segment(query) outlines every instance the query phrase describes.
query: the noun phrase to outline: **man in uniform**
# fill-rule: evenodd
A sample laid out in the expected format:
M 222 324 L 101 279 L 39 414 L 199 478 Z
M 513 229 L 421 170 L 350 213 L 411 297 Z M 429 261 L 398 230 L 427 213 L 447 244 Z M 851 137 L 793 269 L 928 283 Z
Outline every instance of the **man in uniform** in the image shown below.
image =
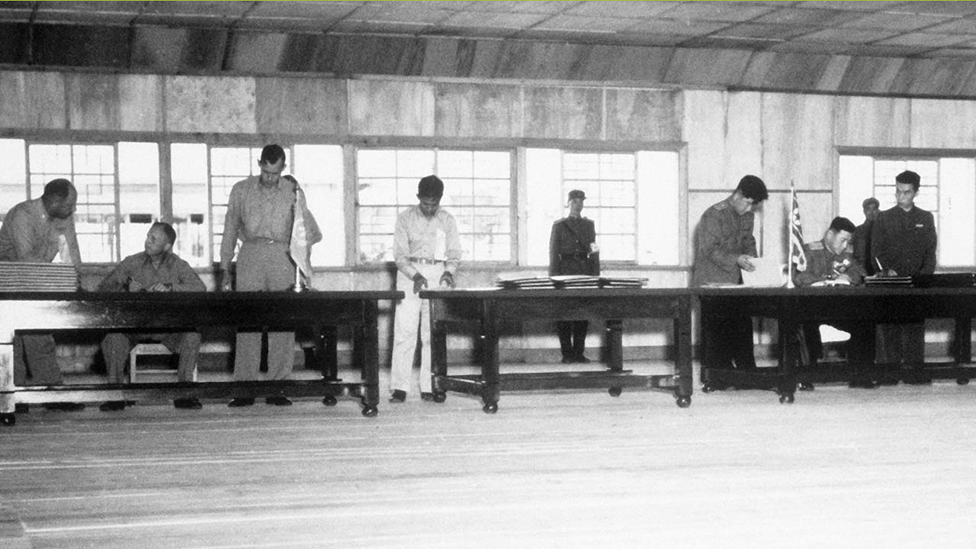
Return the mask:
M 793 280 L 796 287 L 804 287 L 829 284 L 858 285 L 862 284 L 865 273 L 860 263 L 846 250 L 855 230 L 853 222 L 843 217 L 834 217 L 822 241 L 805 243 L 803 247 L 807 264 L 806 271 L 794 271 Z M 850 383 L 850 387 L 873 388 L 874 384 L 862 366 L 870 362 L 870 357 L 866 350 L 866 342 L 870 341 L 875 326 L 852 322 L 830 321 L 829 325 L 847 332 L 851 335 L 848 345 L 848 362 L 854 366 L 854 373 Z M 820 323 L 809 323 L 802 326 L 802 330 L 812 366 L 822 355 L 822 342 L 819 331 Z M 801 381 L 801 389 L 812 390 L 813 384 Z
M 741 270 L 752 271 L 756 268 L 749 260 L 758 256 L 756 241 L 753 234 L 754 220 L 754 211 L 769 195 L 764 183 L 758 176 L 746 175 L 741 180 L 731 196 L 707 209 L 702 215 L 695 240 L 692 286 L 703 286 L 710 283 L 727 284 L 741 284 Z M 703 378 L 705 368 L 731 369 L 734 361 L 736 369 L 751 370 L 756 368 L 753 350 L 753 330 L 751 317 L 746 316 L 716 319 L 702 316 L 701 327 L 703 350 Z
M 156 221 L 149 229 L 142 252 L 126 257 L 98 286 L 97 291 L 118 292 L 206 292 L 206 286 L 189 264 L 171 252 L 177 234 L 170 224 Z M 101 346 L 106 363 L 109 384 L 123 384 L 123 372 L 133 345 L 144 340 L 160 341 L 170 350 L 179 354 L 178 382 L 192 382 L 202 338 L 198 332 L 155 334 L 109 333 L 103 340 Z M 203 405 L 195 398 L 180 398 L 174 401 L 175 408 L 198 409 Z M 127 401 L 106 401 L 99 407 L 103 411 L 115 411 L 125 409 Z
M 913 276 L 919 274 L 933 274 L 936 267 L 936 255 L 937 239 L 933 214 L 915 206 L 914 201 L 920 186 L 920 176 L 914 171 L 904 171 L 896 176 L 896 206 L 880 213 L 872 229 L 872 257 L 885 276 Z M 903 375 L 906 383 L 919 384 L 930 383 L 931 379 L 921 368 L 924 358 L 924 319 L 904 319 L 904 323 L 879 325 L 879 359 L 884 364 L 908 364 L 913 367 Z M 898 383 L 894 376 L 888 376 L 885 380 L 886 384 Z
M 568 275 L 578 275 L 599 276 L 600 272 L 599 250 L 595 242 L 596 235 L 593 221 L 581 216 L 581 212 L 584 206 L 585 194 L 582 190 L 571 190 L 568 195 L 569 215 L 555 222 L 552 227 L 549 247 L 550 259 L 549 276 Z M 557 321 L 556 326 L 561 348 L 563 363 L 585 363 L 590 362 L 584 354 L 588 323 L 585 319 L 576 321 Z
M 854 250 L 853 254 L 855 259 L 869 277 L 877 272 L 876 264 L 874 266 L 871 246 L 871 234 L 874 222 L 878 217 L 880 203 L 876 198 L 870 197 L 863 201 L 862 206 L 865 222 L 855 228 L 852 241 L 852 245 Z
M 230 193 L 220 254 L 220 267 L 223 274 L 222 290 L 231 291 L 231 281 L 228 274 L 238 239 L 242 242 L 237 261 L 236 291 L 286 291 L 295 283 L 295 266 L 289 255 L 289 245 L 292 231 L 293 211 L 296 200 L 295 185 L 280 176 L 286 164 L 285 152 L 278 144 L 264 146 L 259 162 L 260 176 L 251 176 L 235 184 Z M 268 378 L 272 380 L 286 379 L 290 376 L 294 363 L 295 332 L 268 332 Z M 258 378 L 261 359 L 261 333 L 237 333 L 235 350 L 234 379 L 238 381 L 252 381 Z M 281 394 L 266 397 L 267 404 L 282 406 L 290 405 L 291 401 Z M 255 401 L 250 397 L 237 397 L 228 404 L 232 407 L 251 406 Z
M 419 382 L 422 401 L 433 400 L 431 370 L 429 302 L 419 299 L 419 290 L 428 287 L 428 280 L 437 280 L 440 287 L 455 288 L 454 275 L 458 269 L 462 250 L 456 219 L 439 205 L 444 191 L 444 184 L 437 176 L 429 175 L 420 180 L 418 187 L 419 204 L 405 210 L 398 215 L 395 225 L 394 244 L 394 256 L 397 268 L 397 287 L 403 290 L 405 297 L 396 304 L 394 327 L 394 341 L 390 384 L 392 393 L 390 403 L 404 403 L 413 385 L 412 373 L 418 330 L 421 338 L 421 364 Z
M 40 198 L 19 203 L 8 212 L 0 229 L 0 261 L 50 263 L 60 254 L 63 262 L 79 266 L 81 262 L 73 215 L 76 209 L 77 191 L 68 179 L 55 179 L 47 183 Z M 56 346 L 53 337 L 47 334 L 31 334 L 17 337 L 14 341 L 14 381 L 16 386 L 33 385 L 58 385 L 64 382 L 56 358 Z M 78 403 L 64 402 L 45 405 L 49 409 L 74 411 L 83 409 L 85 405 Z

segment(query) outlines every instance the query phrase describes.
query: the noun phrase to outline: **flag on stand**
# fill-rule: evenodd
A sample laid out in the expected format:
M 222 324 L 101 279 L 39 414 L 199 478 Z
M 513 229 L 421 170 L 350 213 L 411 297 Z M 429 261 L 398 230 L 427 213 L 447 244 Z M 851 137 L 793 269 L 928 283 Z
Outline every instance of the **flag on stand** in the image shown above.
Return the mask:
M 309 258 L 309 244 L 305 218 L 306 205 L 304 193 L 296 181 L 295 186 L 295 201 L 293 211 L 293 224 L 290 241 L 289 252 L 297 267 L 296 278 L 296 290 L 300 289 L 302 275 L 304 275 L 310 288 L 311 270 Z
M 800 221 L 799 208 L 795 188 L 791 187 L 791 199 L 790 236 L 790 258 L 791 264 L 795 264 L 798 271 L 805 271 L 807 267 L 807 261 L 803 247 L 803 240 L 802 229 Z

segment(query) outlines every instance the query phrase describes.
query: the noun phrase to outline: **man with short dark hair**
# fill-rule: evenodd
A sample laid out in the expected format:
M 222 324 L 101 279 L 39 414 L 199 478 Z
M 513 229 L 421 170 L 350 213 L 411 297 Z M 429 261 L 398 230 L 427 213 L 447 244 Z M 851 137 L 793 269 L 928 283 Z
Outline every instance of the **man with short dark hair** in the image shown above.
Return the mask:
M 595 241 L 596 237 L 594 222 L 581 216 L 586 196 L 583 190 L 573 190 L 568 193 L 569 215 L 555 222 L 552 227 L 549 248 L 550 255 L 549 276 L 576 275 L 599 276 L 600 270 L 599 251 Z M 588 322 L 584 320 L 556 321 L 556 328 L 560 343 L 563 363 L 588 363 L 589 359 L 584 354 Z
M 871 243 L 871 234 L 874 222 L 877 218 L 879 212 L 880 202 L 874 197 L 866 198 L 862 203 L 862 208 L 865 219 L 864 223 L 856 227 L 852 239 L 853 255 L 858 264 L 862 266 L 868 276 L 875 274 L 877 269 L 873 262 Z
M 803 244 L 807 267 L 804 271 L 795 271 L 793 277 L 794 284 L 798 287 L 807 287 L 817 285 L 861 285 L 865 275 L 864 270 L 847 249 L 855 228 L 853 222 L 843 217 L 835 217 L 822 240 Z M 847 332 L 851 335 L 848 345 L 848 362 L 855 368 L 849 386 L 860 388 L 871 388 L 875 386 L 864 368 L 872 359 L 866 351 L 874 326 L 853 322 L 831 321 L 826 324 Z M 809 366 L 813 366 L 822 355 L 823 348 L 819 330 L 821 323 L 806 323 L 801 326 L 809 354 Z M 800 390 L 813 390 L 813 384 L 802 380 Z
M 220 253 L 220 267 L 223 276 L 221 286 L 224 291 L 231 291 L 230 269 L 238 239 L 242 242 L 237 258 L 236 291 L 284 291 L 294 287 L 296 267 L 288 253 L 293 224 L 293 211 L 296 200 L 295 184 L 280 176 L 286 165 L 286 153 L 278 144 L 264 146 L 258 163 L 261 172 L 259 176 L 251 176 L 235 184 L 230 193 Z M 288 379 L 294 366 L 295 332 L 268 332 L 267 377 L 272 380 Z M 236 337 L 234 375 L 235 381 L 250 381 L 258 379 L 262 350 L 261 333 L 238 333 Z M 267 404 L 286 406 L 292 403 L 285 396 L 278 394 L 266 397 Z M 253 397 L 237 397 L 228 404 L 232 407 L 250 406 L 255 402 Z
M 919 274 L 933 274 L 936 267 L 937 237 L 933 214 L 915 206 L 914 202 L 920 187 L 920 175 L 912 171 L 904 171 L 896 176 L 896 205 L 880 213 L 874 224 L 872 232 L 872 257 L 884 276 L 913 276 Z M 905 319 L 904 323 L 879 325 L 879 356 L 881 363 L 909 365 L 910 369 L 903 374 L 906 383 L 919 384 L 931 383 L 931 378 L 921 369 L 924 358 L 924 319 Z M 885 384 L 897 384 L 897 376 L 889 375 L 884 380 Z
M 190 265 L 172 252 L 177 233 L 169 223 L 156 222 L 149 229 L 144 245 L 144 251 L 126 257 L 98 286 L 97 291 L 114 292 L 206 292 L 206 286 Z M 110 333 L 103 339 L 101 347 L 106 362 L 109 384 L 122 384 L 124 380 L 123 373 L 133 345 L 144 340 L 160 341 L 171 351 L 179 354 L 178 382 L 193 382 L 193 372 L 197 365 L 201 336 L 196 332 L 154 334 Z M 175 408 L 198 409 L 202 406 L 197 398 L 181 398 L 174 401 Z M 103 411 L 115 411 L 125 409 L 127 401 L 106 401 L 99 407 Z
M 8 211 L 0 228 L 0 261 L 50 263 L 60 254 L 62 262 L 80 265 L 81 261 L 73 214 L 77 204 L 77 192 L 70 180 L 58 178 L 48 182 L 41 197 L 19 203 Z M 35 385 L 57 385 L 64 382 L 56 358 L 56 346 L 53 337 L 47 334 L 30 334 L 14 338 L 14 381 L 16 386 Z M 84 405 L 79 403 L 50 403 L 46 408 L 71 411 L 84 409 Z
M 397 287 L 403 290 L 405 297 L 396 304 L 390 386 L 392 393 L 390 403 L 404 403 L 413 385 L 412 374 L 418 331 L 421 339 L 421 364 L 419 380 L 421 399 L 426 401 L 433 400 L 431 370 L 429 303 L 419 298 L 419 290 L 429 287 L 429 280 L 437 280 L 440 287 L 452 288 L 456 286 L 454 276 L 459 266 L 462 249 L 457 223 L 454 217 L 440 206 L 445 184 L 436 176 L 430 175 L 421 179 L 418 185 L 419 204 L 402 211 L 396 218 L 393 253 L 397 268 Z
M 708 208 L 702 215 L 695 238 L 692 286 L 701 286 L 712 284 L 741 284 L 741 270 L 752 271 L 756 269 L 749 259 L 758 256 L 756 241 L 753 234 L 754 222 L 754 210 L 769 196 L 763 180 L 753 175 L 746 175 L 740 181 L 734 192 L 726 199 Z M 736 369 L 751 370 L 756 368 L 753 350 L 753 333 L 752 320 L 749 316 L 715 319 L 702 316 L 701 321 L 703 363 L 707 368 L 722 369 L 732 369 L 734 361 Z

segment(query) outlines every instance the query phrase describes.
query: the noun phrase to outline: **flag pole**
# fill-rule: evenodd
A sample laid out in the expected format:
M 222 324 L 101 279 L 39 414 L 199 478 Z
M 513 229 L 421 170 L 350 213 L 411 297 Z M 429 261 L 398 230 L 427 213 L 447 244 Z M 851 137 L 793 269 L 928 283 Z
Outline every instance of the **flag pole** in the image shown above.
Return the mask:
M 793 180 L 791 180 L 791 190 L 788 221 L 788 255 L 788 273 L 787 288 L 792 290 L 795 286 L 793 280 L 793 271 L 794 267 L 793 254 L 793 224 L 794 214 L 793 210 L 794 204 L 797 204 L 795 196 L 795 189 Z
M 299 190 L 296 182 L 295 189 L 295 201 L 293 205 L 293 229 L 291 239 L 295 238 L 294 224 L 300 222 L 299 217 L 303 213 L 298 209 L 300 208 L 299 199 Z M 301 269 L 300 262 L 296 260 L 294 292 L 302 292 L 301 277 Z

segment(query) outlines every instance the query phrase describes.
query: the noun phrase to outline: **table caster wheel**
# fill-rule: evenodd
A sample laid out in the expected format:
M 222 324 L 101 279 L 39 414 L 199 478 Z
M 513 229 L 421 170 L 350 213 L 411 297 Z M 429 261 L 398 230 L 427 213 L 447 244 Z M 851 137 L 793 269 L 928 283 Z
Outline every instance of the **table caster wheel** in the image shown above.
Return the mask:
M 714 392 L 716 390 L 710 385 L 708 384 L 704 384 L 702 388 L 702 392 L 707 394 L 708 393 Z
M 779 400 L 781 404 L 785 403 L 788 404 L 792 404 L 794 401 L 794 395 L 790 394 L 786 394 L 788 395 L 781 395 Z
M 322 402 L 324 405 L 332 407 L 337 405 L 337 400 L 335 396 L 333 395 L 328 395 L 323 398 Z
M 622 389 L 619 387 L 610 387 L 608 391 L 609 395 L 613 397 L 618 397 L 622 394 Z
M 964 386 L 969 384 L 969 378 L 960 378 L 956 380 L 957 384 L 960 385 Z
M 377 406 L 365 406 L 362 411 L 362 415 L 365 417 L 376 417 L 378 412 Z
M 814 391 L 815 389 L 814 385 L 812 383 L 808 382 L 799 382 L 798 385 L 798 389 L 801 391 Z
M 442 392 L 435 392 L 433 395 L 433 401 L 436 403 L 442 403 L 446 401 L 446 393 Z
M 13 426 L 16 422 L 16 418 L 15 414 L 11 413 L 4 413 L 0 415 L 0 425 L 7 426 Z
M 487 414 L 494 414 L 497 412 L 498 408 L 497 402 L 493 402 L 491 403 L 486 403 L 483 408 L 483 411 Z
M 676 401 L 679 408 L 686 408 L 690 407 L 691 403 L 691 396 L 682 396 L 678 397 Z

